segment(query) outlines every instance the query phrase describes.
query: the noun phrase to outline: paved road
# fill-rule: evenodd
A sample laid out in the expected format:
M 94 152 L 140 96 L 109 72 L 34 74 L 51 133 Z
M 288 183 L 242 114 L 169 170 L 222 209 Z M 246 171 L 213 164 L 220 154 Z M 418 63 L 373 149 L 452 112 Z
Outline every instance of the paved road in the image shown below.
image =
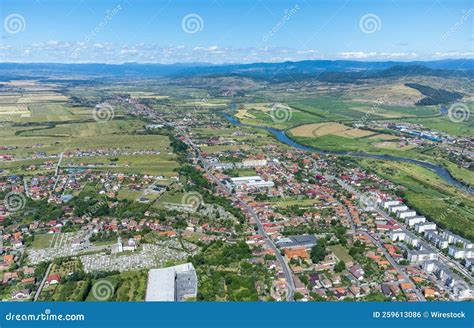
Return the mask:
M 34 301 L 36 302 L 43 288 L 48 276 L 49 276 L 49 273 L 52 267 L 52 263 L 50 263 L 49 266 L 48 266 L 42 281 L 38 289 L 35 294 L 33 302 Z
M 252 216 L 257 224 L 259 233 L 266 239 L 267 243 L 273 250 L 278 260 L 282 267 L 283 272 L 288 283 L 288 291 L 287 300 L 290 301 L 294 300 L 294 296 L 295 286 L 290 268 L 271 238 L 267 234 L 264 229 L 262 224 L 258 216 L 253 209 L 247 204 L 239 199 L 238 200 L 241 205 L 245 207 Z
M 60 176 L 59 175 L 59 171 L 62 159 L 63 159 L 63 153 L 62 152 L 59 156 L 59 159 L 57 165 L 55 169 L 55 182 L 52 191 L 53 193 L 56 190 L 57 184 L 59 181 Z
M 287 263 L 274 243 L 264 230 L 259 217 L 251 207 L 237 196 L 231 194 L 225 185 L 212 174 L 207 163 L 203 158 L 200 150 L 198 146 L 194 144 L 185 131 L 179 127 L 175 126 L 175 127 L 184 137 L 188 145 L 192 147 L 196 153 L 199 161 L 201 161 L 205 170 L 208 175 L 223 191 L 227 193 L 229 197 L 240 204 L 245 207 L 256 223 L 260 233 L 265 239 L 270 248 L 274 251 L 275 255 L 281 266 L 287 282 L 288 288 L 287 301 L 294 301 L 294 297 L 295 287 L 291 271 Z M 164 124 L 168 124 L 170 123 L 160 117 L 154 116 L 153 118 Z
M 24 188 L 25 190 L 25 194 L 29 197 L 31 197 L 29 190 L 28 184 L 26 180 L 26 179 L 23 178 Z
M 394 268 L 403 278 L 405 283 L 410 283 L 414 286 L 410 279 L 406 273 L 391 256 L 385 249 L 381 243 L 377 240 L 369 233 L 362 230 L 357 232 L 366 236 L 371 240 L 373 244 L 380 248 L 383 254 Z M 346 184 L 341 180 L 333 176 L 321 174 L 323 173 L 318 172 L 318 174 L 323 176 L 326 180 L 335 180 L 338 184 L 349 192 L 355 194 L 359 199 L 361 195 L 359 192 Z M 345 214 L 351 226 L 351 231 L 356 231 L 352 216 L 349 211 L 345 205 L 341 204 L 344 208 Z M 421 292 L 416 288 L 413 289 L 419 299 L 423 301 L 426 300 Z
M 459 271 L 467 278 L 471 281 L 471 285 L 474 281 L 470 273 L 464 266 L 448 257 L 441 252 L 435 247 L 433 245 L 433 249 L 437 252 L 438 258 L 450 267 L 455 267 Z M 345 188 L 350 192 L 353 192 L 357 197 L 361 196 L 360 192 L 349 186 L 341 181 L 337 181 Z M 374 209 L 378 214 L 382 216 L 386 219 L 392 219 L 386 212 L 376 207 Z M 399 226 L 406 230 L 408 230 L 404 225 L 398 222 Z M 429 242 L 426 239 L 425 242 Z

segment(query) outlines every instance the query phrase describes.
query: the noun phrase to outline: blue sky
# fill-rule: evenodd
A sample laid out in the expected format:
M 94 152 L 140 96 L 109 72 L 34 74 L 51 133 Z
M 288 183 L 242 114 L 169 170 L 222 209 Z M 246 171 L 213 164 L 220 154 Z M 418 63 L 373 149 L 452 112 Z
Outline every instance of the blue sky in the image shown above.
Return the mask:
M 258 1 L 238 0 L 231 1 L 219 0 L 127 0 L 2 0 L 0 4 L 1 30 L 0 61 L 31 62 L 102 62 L 111 63 L 134 62 L 170 63 L 181 62 L 244 63 L 252 62 L 315 59 L 404 60 L 420 60 L 474 57 L 473 21 L 474 17 L 474 6 L 471 0 L 386 0 L 360 1 L 355 0 L 295 1 L 263 0 Z

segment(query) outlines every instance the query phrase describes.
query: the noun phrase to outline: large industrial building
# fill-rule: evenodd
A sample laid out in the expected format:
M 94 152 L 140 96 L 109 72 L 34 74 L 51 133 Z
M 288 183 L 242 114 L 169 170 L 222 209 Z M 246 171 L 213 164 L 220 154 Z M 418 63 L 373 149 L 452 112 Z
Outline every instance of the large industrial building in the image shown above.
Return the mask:
M 151 269 L 148 274 L 148 280 L 145 301 L 162 301 L 166 302 L 179 301 L 183 301 L 197 296 L 197 277 L 195 269 L 191 263 L 184 264 L 171 267 L 159 269 Z
M 242 177 L 230 178 L 227 182 L 231 187 L 235 187 L 236 189 L 249 188 L 260 188 L 273 187 L 274 183 L 271 181 L 266 181 L 261 178 L 262 177 L 256 176 L 250 176 L 246 177 Z

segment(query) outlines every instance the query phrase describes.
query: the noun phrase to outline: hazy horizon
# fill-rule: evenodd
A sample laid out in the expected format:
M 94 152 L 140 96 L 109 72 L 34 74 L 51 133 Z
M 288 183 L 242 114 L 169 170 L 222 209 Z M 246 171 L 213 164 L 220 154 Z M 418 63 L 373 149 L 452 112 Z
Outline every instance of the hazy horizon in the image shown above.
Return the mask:
M 46 0 L 33 2 L 25 0 L 6 0 L 1 3 L 3 25 L 0 46 L 0 62 L 37 63 L 95 63 L 118 64 L 129 62 L 156 64 L 194 63 L 225 64 L 314 60 L 413 61 L 474 58 L 474 50 L 471 25 L 474 10 L 470 1 L 403 1 L 391 2 L 339 0 L 315 3 L 306 1 L 244 1 L 233 2 L 211 1 L 139 1 L 135 2 L 106 0 L 100 2 L 79 0 L 68 1 Z

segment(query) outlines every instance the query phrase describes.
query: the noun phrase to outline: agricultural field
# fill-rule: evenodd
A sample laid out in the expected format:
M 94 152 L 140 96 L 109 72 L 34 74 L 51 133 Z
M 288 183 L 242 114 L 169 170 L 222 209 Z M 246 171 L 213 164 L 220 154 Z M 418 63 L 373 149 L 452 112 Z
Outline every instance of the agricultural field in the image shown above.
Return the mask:
M 13 148 L 0 150 L 0 154 L 7 154 L 15 157 L 15 161 L 0 161 L 0 169 L 5 169 L 17 173 L 27 173 L 23 168 L 33 165 L 39 165 L 48 160 L 57 161 L 56 157 L 63 152 L 80 150 L 84 151 L 102 149 L 121 148 L 129 152 L 151 150 L 160 152 L 154 155 L 120 156 L 101 156 L 74 158 L 65 158 L 64 165 L 97 164 L 97 166 L 110 166 L 112 171 L 122 167 L 124 173 L 144 173 L 169 176 L 177 166 L 174 156 L 169 155 L 170 151 L 168 137 L 161 135 L 143 135 L 136 132 L 144 129 L 146 123 L 138 119 L 130 118 L 123 118 L 124 109 L 121 105 L 115 107 L 115 116 L 110 120 L 98 123 L 94 120 L 93 109 L 82 106 L 71 106 L 70 101 L 71 92 L 60 93 L 48 87 L 44 90 L 35 90 L 42 87 L 33 81 L 20 84 L 26 88 L 35 88 L 24 93 L 13 93 L 0 96 L 0 113 L 3 107 L 20 103 L 28 108 L 28 117 L 17 116 L 13 117 L 0 115 L 0 135 L 3 144 Z M 81 93 L 77 90 L 71 94 L 75 97 L 84 97 L 88 95 L 94 100 L 100 95 L 85 90 Z M 37 158 L 38 153 L 43 154 L 43 159 Z M 139 92 L 136 96 L 142 96 Z
M 273 103 L 269 102 L 261 102 L 252 103 L 254 102 L 244 103 L 246 102 L 237 104 L 234 115 L 240 122 L 247 124 L 260 125 L 283 129 L 300 124 L 315 122 L 318 118 L 310 113 L 303 112 L 289 106 L 282 102 L 277 102 Z
M 236 177 L 253 176 L 257 175 L 256 170 L 253 168 L 249 168 L 245 169 L 237 169 L 225 170 L 224 173 L 232 177 Z
M 327 135 L 335 135 L 344 137 L 353 138 L 366 137 L 375 135 L 375 132 L 355 128 L 351 128 L 342 124 L 338 123 L 320 123 L 318 124 L 314 124 L 302 125 L 292 129 L 289 131 L 293 136 L 298 137 L 319 137 Z
M 350 95 L 355 101 L 364 102 L 370 102 L 376 99 L 380 99 L 389 104 L 396 104 L 409 106 L 413 106 L 418 101 L 423 98 L 423 95 L 417 90 L 405 86 L 403 81 L 395 81 L 392 83 L 375 83 L 365 86 L 361 86 L 352 91 Z
M 362 152 L 378 154 L 389 154 L 397 156 L 408 157 L 419 159 L 430 160 L 431 157 L 422 154 L 413 150 L 413 147 L 407 147 L 405 143 L 401 143 L 396 140 L 391 140 L 387 141 L 387 135 L 381 134 L 383 135 L 376 134 L 369 137 L 352 137 L 342 136 L 335 134 L 327 134 L 320 137 L 294 137 L 290 135 L 293 139 L 302 144 L 326 150 L 335 151 L 341 151 Z
M 420 123 L 429 128 L 440 131 L 448 133 L 455 136 L 472 136 L 472 132 L 474 127 L 474 115 L 470 114 L 466 121 L 458 122 L 453 122 L 449 120 L 446 116 L 441 117 L 425 118 L 421 120 L 409 119 L 405 120 L 408 122 L 415 123 Z M 468 103 L 467 105 L 472 114 L 474 111 L 474 103 Z
M 289 101 L 288 103 L 291 107 L 314 115 L 320 117 L 320 121 L 352 121 L 367 118 L 379 120 L 384 119 L 406 117 L 412 117 L 430 115 L 435 115 L 439 111 L 434 108 L 429 108 L 387 105 L 380 103 L 367 103 L 350 100 L 325 97 L 319 98 L 305 98 Z

